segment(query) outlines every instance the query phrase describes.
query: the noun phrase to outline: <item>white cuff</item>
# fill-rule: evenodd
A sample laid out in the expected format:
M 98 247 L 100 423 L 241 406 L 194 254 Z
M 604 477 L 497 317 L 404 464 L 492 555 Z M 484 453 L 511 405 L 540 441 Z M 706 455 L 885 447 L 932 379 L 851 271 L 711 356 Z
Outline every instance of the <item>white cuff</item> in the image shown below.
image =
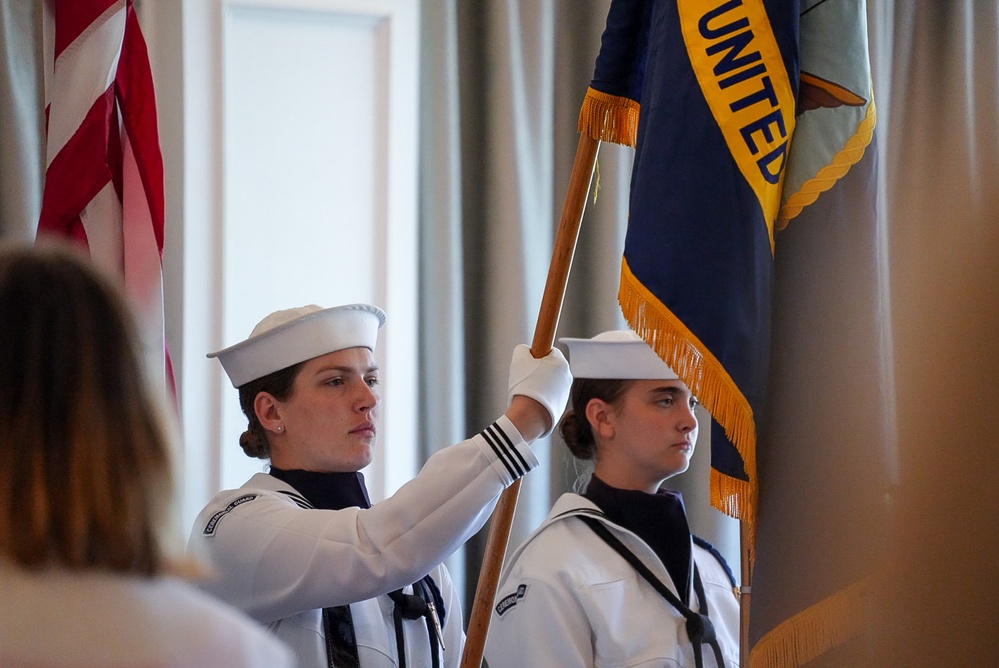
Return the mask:
M 472 438 L 490 458 L 493 467 L 501 477 L 505 485 L 509 485 L 539 465 L 539 461 L 530 446 L 523 438 L 519 431 L 504 414 L 488 427 Z

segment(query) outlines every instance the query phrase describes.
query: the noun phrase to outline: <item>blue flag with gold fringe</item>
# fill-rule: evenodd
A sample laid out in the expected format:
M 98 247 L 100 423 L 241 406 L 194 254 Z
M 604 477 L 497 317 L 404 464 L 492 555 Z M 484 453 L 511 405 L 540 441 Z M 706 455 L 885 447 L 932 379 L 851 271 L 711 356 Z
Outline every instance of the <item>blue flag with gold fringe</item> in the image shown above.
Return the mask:
M 592 80 L 580 113 L 579 130 L 592 137 L 636 147 L 619 298 L 626 320 L 680 375 L 712 415 L 711 451 L 711 499 L 714 506 L 754 528 L 758 492 L 756 438 L 766 405 L 770 355 L 775 233 L 838 181 L 861 157 L 873 134 L 874 114 L 862 0 L 612 0 Z
M 636 147 L 619 299 L 627 321 L 678 373 L 713 416 L 711 503 L 734 517 L 749 520 L 755 516 L 756 422 L 763 408 L 769 353 L 774 227 L 781 205 L 781 191 L 794 124 L 798 77 L 797 2 L 752 0 L 705 3 L 701 0 L 613 0 L 593 78 L 580 114 L 580 130 L 599 139 Z
M 880 329 L 887 308 L 879 299 L 883 258 L 877 245 L 875 155 L 862 160 L 874 134 L 875 114 L 868 52 L 865 0 L 612 0 L 594 75 L 580 114 L 579 131 L 598 139 L 636 147 L 619 300 L 628 322 L 678 373 L 711 413 L 711 504 L 748 524 L 750 546 L 769 556 L 753 601 L 760 614 L 751 630 L 752 664 L 790 668 L 842 647 L 858 633 L 878 541 L 870 539 L 884 514 L 878 503 L 888 459 L 867 445 L 864 435 L 886 431 L 884 384 L 872 383 L 842 399 L 846 380 L 886 368 Z M 831 533 L 832 520 L 840 520 L 867 550 L 861 559 L 843 560 L 830 542 L 848 532 Z M 775 235 L 803 212 L 784 244 L 775 246 Z M 757 503 L 766 501 L 768 516 L 757 528 Z M 769 482 L 762 494 L 757 476 L 758 461 Z M 757 430 L 767 439 L 757 459 Z

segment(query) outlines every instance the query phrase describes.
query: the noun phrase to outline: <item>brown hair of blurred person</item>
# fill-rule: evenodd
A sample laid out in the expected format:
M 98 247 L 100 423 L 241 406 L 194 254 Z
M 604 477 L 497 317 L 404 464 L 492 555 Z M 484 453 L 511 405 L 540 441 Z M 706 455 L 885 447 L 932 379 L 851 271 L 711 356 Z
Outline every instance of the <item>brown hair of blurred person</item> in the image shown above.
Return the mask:
M 50 244 L 34 248 L 0 248 L 0 556 L 22 567 L 35 568 L 56 565 L 75 570 L 96 569 L 144 575 L 158 574 L 177 565 L 168 559 L 162 533 L 172 490 L 171 437 L 162 408 L 146 383 L 132 319 L 119 292 L 83 258 L 67 248 Z

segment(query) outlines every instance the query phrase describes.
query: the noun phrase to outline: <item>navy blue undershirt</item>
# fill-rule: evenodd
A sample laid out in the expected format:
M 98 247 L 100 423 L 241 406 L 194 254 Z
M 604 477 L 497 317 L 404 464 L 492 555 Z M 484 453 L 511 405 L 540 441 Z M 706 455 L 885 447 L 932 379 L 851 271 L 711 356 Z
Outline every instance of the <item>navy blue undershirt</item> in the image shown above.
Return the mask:
M 663 563 L 677 588 L 682 600 L 689 600 L 690 586 L 691 537 L 682 497 L 679 492 L 664 490 L 651 494 L 642 491 L 618 489 L 610 486 L 594 475 L 583 495 L 601 509 L 612 522 L 632 531 L 650 546 Z
M 363 474 L 359 472 L 316 472 L 301 470 L 284 470 L 271 465 L 270 474 L 290 485 L 317 509 L 340 510 L 351 507 L 370 508 L 371 504 L 367 492 Z

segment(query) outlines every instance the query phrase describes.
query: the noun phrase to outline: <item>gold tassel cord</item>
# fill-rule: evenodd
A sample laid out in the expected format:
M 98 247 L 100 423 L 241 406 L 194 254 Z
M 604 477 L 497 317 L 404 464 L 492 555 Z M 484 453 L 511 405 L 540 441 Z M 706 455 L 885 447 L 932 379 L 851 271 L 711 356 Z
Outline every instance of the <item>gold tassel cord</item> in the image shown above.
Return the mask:
M 579 132 L 594 139 L 635 147 L 637 142 L 637 132 L 640 106 L 638 102 L 626 97 L 611 95 L 589 87 L 580 110 L 578 125 Z

